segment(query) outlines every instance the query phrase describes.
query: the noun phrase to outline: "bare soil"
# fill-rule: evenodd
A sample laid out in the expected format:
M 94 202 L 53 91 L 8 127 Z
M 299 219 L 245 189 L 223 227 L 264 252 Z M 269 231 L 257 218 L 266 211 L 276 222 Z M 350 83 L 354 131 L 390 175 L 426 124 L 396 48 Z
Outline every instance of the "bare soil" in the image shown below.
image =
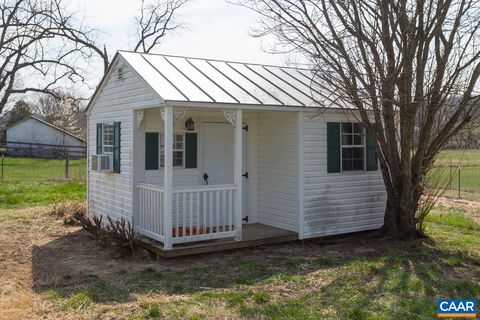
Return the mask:
M 444 197 L 440 197 L 438 200 L 437 205 L 443 206 L 447 208 L 460 208 L 464 210 L 473 217 L 474 220 L 478 223 L 480 223 L 480 200 L 455 199 Z

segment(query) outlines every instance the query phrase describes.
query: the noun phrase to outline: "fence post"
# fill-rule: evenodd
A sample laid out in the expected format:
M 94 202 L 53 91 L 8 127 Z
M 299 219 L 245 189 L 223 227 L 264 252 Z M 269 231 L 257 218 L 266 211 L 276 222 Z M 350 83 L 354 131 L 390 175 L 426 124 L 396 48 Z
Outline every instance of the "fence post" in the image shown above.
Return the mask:
M 461 168 L 459 165 L 458 170 L 458 197 L 460 200 L 461 196 Z
M 452 178 L 453 180 L 452 172 L 452 162 L 450 159 L 449 175 L 449 190 L 453 189 L 452 188 Z
M 68 152 L 65 152 L 65 178 L 69 179 L 69 156 Z
M 4 152 L 2 152 L 1 157 L 2 158 L 1 161 L 1 181 L 5 180 L 4 179 Z

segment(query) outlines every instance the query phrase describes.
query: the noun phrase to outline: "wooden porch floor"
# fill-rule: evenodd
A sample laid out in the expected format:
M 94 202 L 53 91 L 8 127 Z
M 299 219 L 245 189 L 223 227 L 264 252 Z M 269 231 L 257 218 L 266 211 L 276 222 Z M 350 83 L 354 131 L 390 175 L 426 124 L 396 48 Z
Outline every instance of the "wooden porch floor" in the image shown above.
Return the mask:
M 141 236 L 142 245 L 147 249 L 163 257 L 173 257 L 189 255 L 212 252 L 228 250 L 271 244 L 294 241 L 298 239 L 298 233 L 266 225 L 254 223 L 256 224 L 244 224 L 242 228 L 242 241 L 236 241 L 232 238 L 212 240 L 187 244 L 182 244 L 174 245 L 173 249 L 164 251 L 162 243 L 156 241 L 146 237 Z

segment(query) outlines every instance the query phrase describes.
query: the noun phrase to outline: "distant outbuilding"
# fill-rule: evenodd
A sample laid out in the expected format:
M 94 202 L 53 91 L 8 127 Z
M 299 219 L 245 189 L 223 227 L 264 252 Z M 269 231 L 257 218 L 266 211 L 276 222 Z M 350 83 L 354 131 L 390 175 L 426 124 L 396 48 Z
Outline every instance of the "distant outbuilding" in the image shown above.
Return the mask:
M 86 141 L 83 139 L 69 132 L 51 124 L 35 116 L 30 116 L 6 128 L 6 140 L 7 154 L 13 156 L 26 156 L 52 158 L 64 157 L 67 152 L 70 157 L 76 158 L 84 156 Z

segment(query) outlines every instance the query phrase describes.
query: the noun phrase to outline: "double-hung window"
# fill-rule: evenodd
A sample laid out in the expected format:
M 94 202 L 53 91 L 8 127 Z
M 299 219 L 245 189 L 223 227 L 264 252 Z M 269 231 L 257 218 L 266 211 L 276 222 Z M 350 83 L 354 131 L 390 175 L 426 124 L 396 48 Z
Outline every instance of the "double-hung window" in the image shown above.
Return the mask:
M 103 153 L 106 154 L 111 154 L 113 153 L 114 145 L 114 128 L 113 124 L 103 124 L 102 135 L 102 139 L 103 139 L 102 143 Z
M 173 167 L 183 167 L 184 165 L 184 135 L 182 134 L 174 134 L 173 137 Z M 164 136 L 162 133 L 160 136 L 160 163 L 161 167 L 164 167 L 165 159 L 165 145 L 164 140 L 165 142 Z
M 360 123 L 341 123 L 341 157 L 342 171 L 348 171 L 365 170 L 365 137 L 363 128 Z

